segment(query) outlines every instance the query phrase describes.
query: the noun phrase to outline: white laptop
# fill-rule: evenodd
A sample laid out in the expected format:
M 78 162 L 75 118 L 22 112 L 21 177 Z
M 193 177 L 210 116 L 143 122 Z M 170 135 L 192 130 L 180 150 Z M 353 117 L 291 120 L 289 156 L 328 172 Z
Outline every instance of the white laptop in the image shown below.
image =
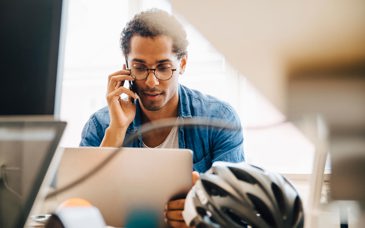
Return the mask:
M 60 203 L 69 198 L 74 197 L 79 197 L 87 200 L 99 209 L 102 214 L 107 225 L 119 227 L 126 225 L 132 217 L 140 212 L 153 211 L 159 218 L 160 227 L 163 223 L 163 212 L 165 204 L 172 198 L 187 194 L 192 186 L 192 151 L 187 149 L 173 149 L 127 148 L 124 147 L 109 163 L 98 172 L 80 184 L 69 190 L 56 196 L 52 201 L 56 200 Z M 57 189 L 61 187 L 93 169 L 97 165 L 118 148 L 86 147 L 79 147 L 77 148 L 65 148 L 56 177 L 56 181 Z

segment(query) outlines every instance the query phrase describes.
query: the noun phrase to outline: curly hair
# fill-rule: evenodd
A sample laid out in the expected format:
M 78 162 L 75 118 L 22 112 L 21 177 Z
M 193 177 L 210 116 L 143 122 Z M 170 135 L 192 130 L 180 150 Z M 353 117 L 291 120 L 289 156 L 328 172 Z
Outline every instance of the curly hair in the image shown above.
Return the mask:
M 173 16 L 162 10 L 158 9 L 151 9 L 135 15 L 132 20 L 127 23 L 121 34 L 120 40 L 121 48 L 126 59 L 128 54 L 130 53 L 131 40 L 134 35 L 138 35 L 144 37 L 150 37 L 152 38 L 161 35 L 165 35 L 172 38 L 173 44 L 173 51 L 179 59 L 187 54 L 187 48 L 188 44 L 186 32 L 180 22 Z

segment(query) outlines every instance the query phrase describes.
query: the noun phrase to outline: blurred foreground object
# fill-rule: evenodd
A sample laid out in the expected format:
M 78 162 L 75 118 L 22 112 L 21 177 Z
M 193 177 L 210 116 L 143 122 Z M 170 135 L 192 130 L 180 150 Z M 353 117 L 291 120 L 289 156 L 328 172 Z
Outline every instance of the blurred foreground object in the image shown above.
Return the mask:
M 262 1 L 220 0 L 212 2 L 208 0 L 196 1 L 191 0 L 179 1 L 174 0 L 172 4 L 174 12 L 183 16 L 209 40 L 215 48 L 225 56 L 229 63 L 243 74 L 276 107 L 285 114 L 296 114 L 295 109 L 304 105 L 305 111 L 310 111 L 309 108 L 322 108 L 331 107 L 340 110 L 336 103 L 347 104 L 341 100 L 331 104 L 326 101 L 333 101 L 330 96 L 323 99 L 315 99 L 317 94 L 311 94 L 310 90 L 317 80 L 326 77 L 328 83 L 320 84 L 322 88 L 332 90 L 339 87 L 345 89 L 353 96 L 359 98 L 365 96 L 365 91 L 360 91 L 356 85 L 352 83 L 358 77 L 365 82 L 365 1 L 361 0 L 338 1 L 320 0 L 297 1 L 283 0 L 271 2 Z M 291 95 L 297 92 L 291 89 L 293 83 L 302 86 L 308 97 L 300 103 L 293 102 Z M 365 127 L 365 115 L 356 121 L 362 120 L 362 126 Z M 365 113 L 364 101 L 361 106 L 362 113 Z M 302 82 L 302 77 L 310 83 Z M 342 92 L 336 96 L 346 95 Z M 339 81 L 345 81 L 344 85 Z M 357 90 L 352 92 L 351 88 Z M 356 99 L 351 100 L 357 103 Z
M 356 209 L 351 212 L 343 211 L 342 214 L 343 218 L 341 219 L 347 220 L 351 215 L 352 212 L 358 214 L 352 227 L 359 228 L 364 226 L 365 220 L 365 158 L 364 147 L 360 150 L 353 150 L 353 148 L 348 148 L 347 153 L 343 153 L 333 152 L 331 155 L 332 172 L 330 184 L 330 195 L 333 200 L 353 201 L 357 203 L 357 211 Z
M 49 219 L 45 227 L 48 228 L 76 228 L 80 227 L 97 228 L 102 228 L 106 227 L 102 216 L 97 208 L 93 206 L 87 201 L 83 199 L 79 198 L 72 198 L 65 201 L 59 206 L 55 212 Z
M 172 1 L 173 11 L 183 16 L 209 40 L 215 48 L 225 56 L 228 62 L 253 84 L 269 101 L 291 121 L 299 119 L 304 116 L 320 114 L 328 124 L 331 138 L 331 147 L 365 148 L 365 15 L 365 1 L 361 0 L 337 1 L 321 0 L 295 1 L 283 0 L 271 2 L 234 0 L 212 2 L 207 0 L 198 1 L 189 0 L 185 1 Z
M 301 199 L 293 186 L 284 177 L 279 174 L 268 172 L 260 168 L 244 163 L 215 162 L 210 170 L 200 176 L 200 180 L 198 180 L 191 191 L 189 192 L 185 202 L 185 209 L 183 213 L 185 221 L 189 226 L 204 227 L 242 227 L 248 225 L 261 228 L 266 227 L 274 228 L 279 227 L 283 228 L 288 227 L 303 227 L 304 221 L 304 213 Z
M 44 199 L 47 189 L 51 182 L 51 178 L 55 172 L 54 165 L 61 154 L 57 148 L 66 126 L 66 122 L 57 120 L 38 117 L 1 117 L 0 120 L 0 228 L 27 227 L 27 223 L 31 221 L 28 217 L 38 216 L 40 211 L 41 205 Z M 42 216 L 37 218 L 41 220 Z
M 362 205 L 365 197 L 365 191 L 359 187 L 363 181 L 365 147 L 365 1 L 361 0 L 336 1 L 324 0 L 293 1 L 283 0 L 270 2 L 237 0 L 219 1 L 211 1 L 205 0 L 199 1 L 187 0 L 182 2 L 183 1 L 172 1 L 174 13 L 180 14 L 196 28 L 226 57 L 227 61 L 252 83 L 276 108 L 284 114 L 289 121 L 295 121 L 301 118 L 319 114 L 323 117 L 327 124 L 329 131 L 329 145 L 330 155 L 337 158 L 331 159 L 333 167 L 333 177 L 330 182 L 333 199 L 347 199 L 354 200 Z M 365 223 L 365 212 L 362 212 L 362 219 Z

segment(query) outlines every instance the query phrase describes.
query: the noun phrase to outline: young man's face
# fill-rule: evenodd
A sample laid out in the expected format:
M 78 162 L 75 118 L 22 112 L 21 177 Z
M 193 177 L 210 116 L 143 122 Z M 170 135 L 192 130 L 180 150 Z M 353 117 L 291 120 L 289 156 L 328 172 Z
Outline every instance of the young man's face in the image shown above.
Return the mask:
M 128 55 L 128 65 L 130 69 L 143 67 L 153 69 L 170 67 L 177 70 L 172 72 L 172 77 L 168 80 L 165 81 L 157 79 L 151 70 L 148 76 L 145 80 L 135 80 L 136 89 L 142 103 L 143 107 L 149 111 L 157 111 L 163 108 L 176 107 L 178 100 L 178 94 L 177 90 L 178 86 L 178 76 L 180 72 L 183 72 L 186 62 L 186 57 L 182 57 L 180 62 L 172 50 L 172 39 L 166 36 L 158 36 L 153 38 L 137 36 L 133 36 L 131 40 L 131 45 L 130 52 Z

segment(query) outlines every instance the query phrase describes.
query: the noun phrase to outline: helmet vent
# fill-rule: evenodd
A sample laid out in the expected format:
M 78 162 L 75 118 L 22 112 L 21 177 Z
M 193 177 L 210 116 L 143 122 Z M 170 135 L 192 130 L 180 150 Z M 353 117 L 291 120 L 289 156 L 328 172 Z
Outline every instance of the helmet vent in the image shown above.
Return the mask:
M 244 170 L 233 167 L 228 167 L 235 176 L 238 179 L 245 182 L 252 184 L 256 184 L 257 182 L 257 180 L 248 173 L 245 171 Z
M 214 224 L 217 224 L 217 222 L 214 217 L 212 213 L 208 210 L 204 209 L 206 208 L 201 207 L 197 207 L 196 209 L 198 214 L 203 218 L 203 220 L 207 222 L 208 221 Z M 207 228 L 211 227 L 203 223 L 200 223 L 200 225 L 204 225 L 200 227 L 207 227 Z M 200 226 L 196 226 L 197 228 Z
M 201 207 L 197 207 L 196 209 L 199 215 L 203 217 L 207 214 L 205 209 Z
M 303 219 L 304 221 L 303 214 L 303 210 L 302 203 L 299 197 L 298 196 L 295 198 L 293 210 L 293 214 L 292 227 L 303 227 Z
M 198 228 L 210 228 L 210 226 L 204 223 L 200 223 L 195 227 Z
M 283 217 L 283 219 L 286 219 L 287 217 L 285 208 L 286 210 L 284 196 L 282 191 L 281 190 L 276 184 L 272 183 L 271 186 L 273 192 L 276 199 L 277 204 L 281 213 Z
M 270 211 L 268 207 L 269 206 L 266 206 L 264 202 L 257 197 L 249 193 L 246 194 L 254 205 L 258 217 L 262 218 L 269 226 L 270 227 L 277 227 L 274 220 L 273 216 Z
M 246 227 L 249 223 L 246 222 L 244 218 L 241 217 L 235 213 L 232 209 L 223 207 L 222 210 L 229 218 L 239 226 L 244 227 Z
M 203 180 L 201 180 L 204 187 L 208 193 L 209 195 L 214 196 L 219 196 L 224 197 L 230 194 L 228 192 L 217 185 L 213 183 L 202 179 Z

